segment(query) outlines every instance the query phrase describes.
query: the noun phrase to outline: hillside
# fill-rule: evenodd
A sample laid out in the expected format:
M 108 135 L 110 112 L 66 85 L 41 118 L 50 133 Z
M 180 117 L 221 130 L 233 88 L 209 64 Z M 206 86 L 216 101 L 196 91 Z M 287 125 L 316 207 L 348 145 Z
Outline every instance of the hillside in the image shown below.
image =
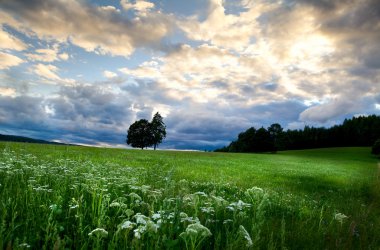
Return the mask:
M 22 136 L 10 135 L 6 135 L 0 134 L 0 141 L 18 142 L 31 143 L 46 144 L 65 145 L 69 145 L 67 144 L 61 143 L 49 141 L 38 139 L 31 138 Z
M 0 248 L 28 246 L 33 249 L 53 248 L 114 249 L 130 248 L 135 249 L 327 249 L 377 249 L 380 244 L 380 222 L 379 191 L 377 159 L 370 154 L 370 149 L 365 147 L 286 151 L 275 154 L 242 154 L 112 149 L 72 146 L 48 145 L 2 142 L 0 146 L 0 226 Z

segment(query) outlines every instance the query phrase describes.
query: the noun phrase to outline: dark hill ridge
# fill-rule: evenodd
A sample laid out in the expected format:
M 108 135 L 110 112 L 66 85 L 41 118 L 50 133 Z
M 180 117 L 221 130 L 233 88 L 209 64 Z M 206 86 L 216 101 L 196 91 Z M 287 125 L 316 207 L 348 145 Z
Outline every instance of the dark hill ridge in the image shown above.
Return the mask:
M 49 141 L 39 139 L 35 139 L 27 137 L 12 135 L 6 135 L 0 134 L 0 141 L 20 142 L 32 143 L 47 144 L 64 145 L 72 145 L 70 144 L 61 143 Z

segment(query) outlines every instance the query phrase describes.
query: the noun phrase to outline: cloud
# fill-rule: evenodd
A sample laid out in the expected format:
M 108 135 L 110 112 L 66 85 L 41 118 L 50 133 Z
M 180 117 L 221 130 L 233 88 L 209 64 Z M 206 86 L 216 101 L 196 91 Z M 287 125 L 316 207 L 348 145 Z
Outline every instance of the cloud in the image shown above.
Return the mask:
M 103 76 L 107 78 L 112 78 L 117 77 L 117 74 L 111 71 L 110 71 L 107 70 L 103 71 Z
M 35 74 L 40 77 L 41 81 L 40 80 L 40 84 L 51 84 L 55 85 L 58 84 L 71 86 L 75 84 L 76 80 L 69 78 L 62 78 L 57 74 L 59 70 L 60 69 L 56 66 L 51 64 L 45 64 L 39 63 L 33 66 L 31 71 Z
M 142 0 L 136 0 L 135 3 L 131 3 L 131 1 L 127 0 L 121 0 L 120 3 L 124 10 L 128 10 L 133 9 L 143 14 L 144 15 L 146 15 L 146 13 L 155 7 L 154 3 L 148 1 Z
M 19 51 L 25 50 L 28 46 L 23 42 L 19 39 L 13 36 L 4 30 L 4 28 L 1 24 L 0 26 L 0 49 L 14 50 Z
M 249 11 L 244 11 L 237 14 L 227 14 L 222 0 L 210 0 L 208 9 L 207 18 L 203 21 L 199 21 L 199 16 L 194 16 L 178 22 L 179 27 L 184 31 L 189 39 L 210 42 L 211 44 L 240 51 L 249 45 L 252 37 L 257 37 L 260 33 L 257 20 L 261 13 L 265 12 L 271 9 L 273 5 L 265 3 L 265 1 L 258 1 L 254 8 L 249 9 Z
M 5 87 L 0 87 L 0 95 L 5 96 L 11 96 L 11 97 L 15 96 L 16 92 L 17 91 L 13 88 Z
M 1 127 L 7 126 L 8 128 L 17 129 L 23 129 L 27 128 L 34 129 L 44 129 L 46 122 L 46 117 L 44 113 L 43 109 L 41 105 L 42 98 L 33 97 L 25 96 L 19 96 L 13 97 L 0 95 L 0 121 Z
M 11 54 L 5 53 L 0 51 L 0 70 L 7 69 L 11 67 L 17 66 L 18 65 L 24 62 L 23 60 L 18 57 Z
M 84 2 L 71 0 L 67 1 L 44 1 L 40 0 L 28 1 L 15 0 L 2 2 L 1 7 L 19 21 L 15 28 L 22 32 L 26 30 L 29 33 L 37 35 L 41 39 L 53 39 L 62 42 L 68 41 L 88 51 L 104 54 L 127 56 L 132 54 L 136 47 L 145 46 L 152 46 L 159 43 L 162 38 L 167 35 L 171 28 L 171 24 L 168 17 L 156 12 L 139 18 L 131 19 L 119 12 L 93 6 Z M 28 27 L 23 29 L 19 27 Z
M 22 95 L 14 97 L 0 95 L 0 130 L 28 136 L 29 135 L 38 138 L 54 140 L 60 140 L 65 142 L 80 143 L 95 145 L 98 143 L 124 144 L 128 124 L 131 124 L 135 117 L 133 112 L 129 109 L 131 102 L 118 94 L 112 89 L 101 87 L 95 87 L 88 85 L 76 85 L 75 87 L 63 86 L 55 96 L 47 97 L 31 97 L 27 95 Z
M 65 61 L 69 59 L 69 55 L 66 53 L 60 53 L 62 54 L 58 54 L 58 56 L 61 60 L 65 60 Z
M 36 48 L 35 53 L 27 53 L 25 54 L 30 61 L 52 62 L 59 60 L 67 60 L 69 57 L 70 56 L 66 53 L 59 53 L 59 47 L 57 44 L 51 48 L 41 49 L 37 49 Z
M 44 78 L 52 80 L 58 80 L 61 78 L 55 73 L 59 70 L 58 69 L 56 66 L 52 65 L 41 64 L 38 64 L 34 66 L 34 73 Z
M 300 115 L 300 121 L 311 122 L 326 123 L 327 121 L 338 117 L 346 114 L 361 110 L 360 100 L 347 99 L 343 98 L 331 100 L 325 103 L 318 105 L 313 106 L 304 111 Z

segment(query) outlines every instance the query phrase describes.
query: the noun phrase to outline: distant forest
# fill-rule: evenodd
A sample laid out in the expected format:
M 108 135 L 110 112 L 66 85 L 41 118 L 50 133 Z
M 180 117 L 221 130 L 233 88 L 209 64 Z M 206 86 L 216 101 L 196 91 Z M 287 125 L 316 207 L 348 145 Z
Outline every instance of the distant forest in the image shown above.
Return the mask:
M 380 140 L 380 116 L 372 115 L 355 117 L 349 119 L 345 119 L 343 124 L 334 126 L 330 128 L 319 127 L 319 128 L 306 126 L 301 130 L 288 130 L 284 131 L 282 127 L 276 123 L 266 129 L 263 127 L 256 129 L 252 127 L 239 134 L 237 140 L 222 148 L 215 150 L 217 152 L 274 152 L 280 150 L 310 149 L 314 148 L 337 147 L 364 146 L 372 146 L 378 138 Z
M 37 139 L 35 139 L 27 137 L 11 135 L 6 135 L 0 134 L 0 141 L 4 141 L 19 142 L 31 143 L 48 144 L 65 145 L 69 145 L 67 144 L 61 143 L 49 141 Z

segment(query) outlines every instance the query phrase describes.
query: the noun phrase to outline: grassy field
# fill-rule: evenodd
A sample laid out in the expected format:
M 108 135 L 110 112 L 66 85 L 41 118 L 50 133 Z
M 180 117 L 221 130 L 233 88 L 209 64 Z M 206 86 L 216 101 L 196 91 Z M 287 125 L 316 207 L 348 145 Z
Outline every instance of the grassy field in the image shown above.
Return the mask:
M 74 249 L 104 248 L 113 249 L 315 249 L 380 249 L 380 196 L 378 159 L 370 155 L 370 148 L 341 148 L 280 152 L 276 154 L 235 154 L 192 152 L 131 150 L 11 143 L 0 143 L 0 248 L 5 249 Z

